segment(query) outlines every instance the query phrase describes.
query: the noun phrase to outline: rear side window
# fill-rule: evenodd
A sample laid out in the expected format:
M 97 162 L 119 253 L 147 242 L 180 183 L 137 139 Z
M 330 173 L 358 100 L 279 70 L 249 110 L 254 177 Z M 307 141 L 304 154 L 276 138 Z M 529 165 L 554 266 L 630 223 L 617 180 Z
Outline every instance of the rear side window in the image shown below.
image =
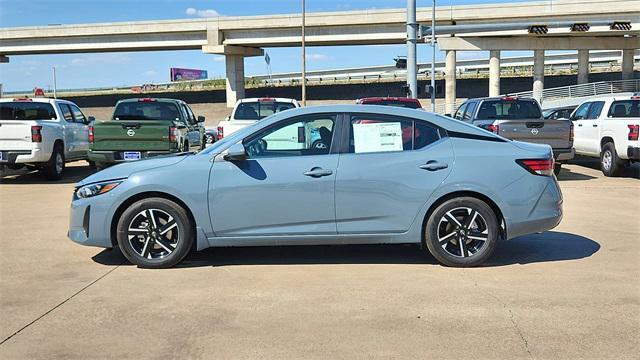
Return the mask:
M 278 112 L 284 111 L 295 107 L 294 103 L 270 101 L 258 101 L 256 102 L 248 102 L 240 103 L 237 108 L 233 117 L 234 119 L 243 120 L 259 120 Z
M 620 101 L 614 101 L 611 105 L 609 110 L 608 117 L 613 118 L 619 118 L 640 117 L 640 100 L 622 100 Z
M 0 119 L 5 120 L 54 120 L 58 118 L 52 105 L 48 103 L 30 102 L 4 102 L 0 104 Z
M 420 149 L 440 139 L 439 132 L 437 128 L 425 122 L 412 120 L 402 120 L 372 115 L 360 115 L 351 117 L 350 146 L 349 152 L 354 153 L 368 153 L 400 151 L 407 151 Z
M 600 115 L 602 111 L 604 105 L 604 101 L 594 101 L 588 111 L 587 119 L 597 119 Z
M 117 105 L 113 117 L 114 120 L 180 120 L 181 118 L 178 107 L 174 103 L 164 102 L 122 102 Z
M 489 100 L 483 101 L 479 109 L 477 116 L 478 119 L 496 119 L 500 120 L 519 119 L 525 119 L 540 118 L 541 116 L 540 106 L 534 100 L 506 100 L 500 99 L 498 100 Z

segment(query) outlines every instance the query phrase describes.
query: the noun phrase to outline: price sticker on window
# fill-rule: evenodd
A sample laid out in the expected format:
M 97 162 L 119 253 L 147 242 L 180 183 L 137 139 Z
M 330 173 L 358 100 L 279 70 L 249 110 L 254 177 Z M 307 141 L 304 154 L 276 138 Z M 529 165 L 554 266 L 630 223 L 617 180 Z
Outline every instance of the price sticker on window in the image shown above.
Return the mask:
M 387 123 L 375 123 L 353 124 L 354 142 L 354 149 L 356 153 L 377 152 L 402 151 L 403 149 L 401 124 L 398 122 L 389 122 Z

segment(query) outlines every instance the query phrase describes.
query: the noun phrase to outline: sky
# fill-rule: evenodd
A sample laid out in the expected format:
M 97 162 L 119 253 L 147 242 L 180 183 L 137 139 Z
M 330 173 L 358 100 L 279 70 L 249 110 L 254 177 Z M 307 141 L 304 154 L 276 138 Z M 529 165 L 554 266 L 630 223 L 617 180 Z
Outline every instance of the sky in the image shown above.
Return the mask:
M 50 88 L 52 83 L 52 67 L 56 67 L 58 89 L 69 89 L 135 85 L 168 82 L 170 67 L 194 68 L 207 70 L 210 78 L 224 78 L 224 56 L 205 54 L 198 50 L 184 51 L 128 52 L 108 53 L 11 56 L 9 64 L 0 64 L 0 80 L 4 91 L 30 90 L 36 87 Z M 77 0 L 0 0 L 0 27 L 42 26 L 52 24 L 63 24 L 195 18 L 217 16 L 239 16 L 294 13 L 300 12 L 300 0 Z M 406 55 L 406 49 L 403 45 L 367 46 L 307 47 L 307 70 L 316 70 L 393 64 L 393 58 L 399 55 Z M 306 0 L 307 12 L 394 8 L 406 7 L 406 0 Z M 300 48 L 265 48 L 271 58 L 272 73 L 301 71 Z M 247 57 L 245 61 L 245 75 L 267 74 L 267 68 L 263 57 Z M 504 0 L 437 0 L 438 6 L 480 3 L 515 2 Z M 430 45 L 418 45 L 418 62 L 428 62 L 431 58 Z M 417 0 L 417 7 L 431 7 L 431 0 Z M 465 52 L 463 56 L 467 58 L 483 56 L 483 53 Z

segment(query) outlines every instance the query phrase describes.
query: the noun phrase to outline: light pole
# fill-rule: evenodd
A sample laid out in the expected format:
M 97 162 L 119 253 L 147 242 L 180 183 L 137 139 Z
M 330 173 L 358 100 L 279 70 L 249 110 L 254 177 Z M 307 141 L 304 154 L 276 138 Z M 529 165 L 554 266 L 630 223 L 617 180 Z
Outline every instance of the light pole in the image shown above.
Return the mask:
M 435 113 L 436 109 L 435 98 L 436 100 L 435 77 L 436 50 L 435 25 L 435 18 L 436 4 L 436 0 L 433 0 L 432 5 L 432 12 L 431 35 L 432 56 L 431 69 L 431 98 L 432 112 Z
M 301 85 L 302 95 L 301 93 L 301 98 L 302 106 L 306 106 L 306 60 L 305 37 L 305 0 L 302 0 L 302 26 L 301 37 L 302 59 Z
M 56 68 L 57 67 L 53 66 L 53 91 L 54 99 L 57 99 L 57 85 L 56 72 Z
M 417 34 L 416 11 L 416 0 L 407 0 L 407 38 L 406 42 L 407 46 L 407 83 L 409 90 L 408 97 L 417 98 L 417 65 L 416 52 Z

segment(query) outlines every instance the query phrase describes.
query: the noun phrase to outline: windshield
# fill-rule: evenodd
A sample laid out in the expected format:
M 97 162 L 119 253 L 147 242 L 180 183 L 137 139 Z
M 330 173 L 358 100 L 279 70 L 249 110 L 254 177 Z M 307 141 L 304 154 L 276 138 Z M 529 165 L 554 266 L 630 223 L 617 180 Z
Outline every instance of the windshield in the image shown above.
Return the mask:
M 295 108 L 295 103 L 270 101 L 257 101 L 253 102 L 244 102 L 238 105 L 234 114 L 233 119 L 240 120 L 259 120 L 275 113 L 290 109 Z
M 123 102 L 116 105 L 114 113 L 113 120 L 180 120 L 179 110 L 174 103 L 164 102 Z
M 48 103 L 30 102 L 4 102 L 0 104 L 0 119 L 5 120 L 53 120 L 58 119 L 52 105 Z
M 477 119 L 503 119 L 507 120 L 512 119 L 526 119 L 541 118 L 541 112 L 538 104 L 532 100 L 489 100 L 483 101 L 478 112 Z
M 362 104 L 367 105 L 380 105 L 398 107 L 405 108 L 418 109 L 422 107 L 419 103 L 412 101 L 390 100 L 375 100 L 373 101 L 366 101 L 362 102 Z
M 614 118 L 621 118 L 640 117 L 640 100 L 624 100 L 622 101 L 614 101 L 611 106 L 607 117 Z

